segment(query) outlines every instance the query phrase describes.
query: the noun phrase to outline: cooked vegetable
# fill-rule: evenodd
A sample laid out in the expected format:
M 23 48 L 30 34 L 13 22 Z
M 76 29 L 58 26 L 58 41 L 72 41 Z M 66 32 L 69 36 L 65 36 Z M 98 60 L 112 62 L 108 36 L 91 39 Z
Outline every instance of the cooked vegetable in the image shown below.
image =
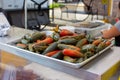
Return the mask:
M 82 46 L 81 51 L 82 52 L 84 53 L 89 51 L 94 52 L 95 52 L 95 48 L 96 50 L 95 45 L 91 44 L 87 44 L 87 45 Z
M 90 42 L 90 44 L 96 39 L 94 37 L 89 34 L 85 36 L 87 37 L 86 38 L 89 44 Z
M 45 54 L 45 55 L 50 57 L 56 54 L 57 54 L 57 52 L 61 51 L 59 50 L 54 50 L 56 51 L 52 51 Z
M 52 56 L 53 58 L 60 59 L 62 60 L 64 55 L 63 55 L 62 51 L 60 51 L 58 52 Z
M 30 42 L 26 39 L 21 39 L 21 43 L 26 44 L 28 44 Z
M 44 51 L 48 46 L 43 46 L 35 45 L 34 47 L 33 45 L 34 50 L 38 52 Z
M 80 48 L 77 47 L 72 45 L 62 44 L 58 44 L 58 48 L 63 50 L 64 49 L 70 49 L 80 51 Z
M 28 50 L 32 52 L 34 51 L 33 46 L 33 44 L 28 44 Z
M 68 56 L 64 56 L 64 60 L 68 62 L 75 63 L 76 62 L 76 58 L 72 58 Z
M 60 36 L 62 37 L 63 36 L 73 35 L 73 32 L 70 31 L 66 29 L 62 29 L 60 32 Z
M 106 47 L 110 45 L 111 43 L 111 41 L 107 40 L 105 43 Z
M 98 40 L 95 40 L 91 43 L 97 46 L 103 41 L 100 39 L 96 39 Z
M 88 43 L 87 39 L 85 38 L 83 39 L 81 39 L 81 40 L 77 42 L 76 46 L 80 48 L 84 45 Z
M 54 41 L 58 41 L 60 37 L 60 34 L 56 32 L 55 32 L 53 33 L 52 33 L 51 37 L 52 37 Z
M 106 46 L 105 42 L 101 42 L 98 46 L 96 52 L 98 52 L 104 49 Z
M 66 39 L 70 39 L 74 37 L 75 36 L 63 36 L 59 38 L 61 39 L 59 40 Z
M 45 46 L 49 45 L 45 42 L 40 42 L 40 44 L 38 40 L 38 43 L 34 43 L 33 46 L 37 46 L 35 45 L 40 46 Z
M 63 39 L 58 41 L 59 43 L 68 44 L 73 44 L 73 45 L 77 43 L 77 40 L 73 38 L 69 39 Z
M 83 57 L 83 54 L 80 52 L 76 50 L 66 49 L 64 49 L 63 52 L 64 55 L 67 56 L 79 58 L 79 57 Z
M 25 49 L 27 48 L 27 45 L 26 44 L 18 43 L 15 45 L 20 48 Z
M 30 41 L 31 39 L 31 34 L 28 33 L 24 35 L 24 39 L 26 39 Z
M 64 36 L 59 39 L 69 39 L 73 38 L 77 40 L 81 40 L 81 39 L 85 38 L 85 34 L 81 34 L 83 33 L 76 35 L 72 36 L 74 35 L 70 36 Z
M 36 32 L 32 34 L 31 37 L 31 41 L 33 42 L 39 39 L 41 39 L 41 40 L 46 38 L 46 34 L 41 32 Z
M 85 38 L 85 34 L 77 34 L 79 35 L 73 37 L 77 40 L 80 40 L 84 38 Z
M 84 61 L 84 60 L 83 56 L 82 58 L 78 58 L 76 61 L 76 63 L 80 63 Z
M 42 54 L 44 55 L 49 52 L 56 50 L 57 48 L 58 43 L 56 42 L 53 43 L 47 47 L 47 50 L 46 48 Z
M 94 55 L 94 53 L 90 51 L 87 51 L 84 55 L 84 60 L 85 60 Z
M 52 38 L 48 36 L 49 37 L 47 37 L 43 40 L 37 40 L 38 45 L 39 44 L 42 43 L 46 43 L 49 44 L 53 42 L 53 39 Z

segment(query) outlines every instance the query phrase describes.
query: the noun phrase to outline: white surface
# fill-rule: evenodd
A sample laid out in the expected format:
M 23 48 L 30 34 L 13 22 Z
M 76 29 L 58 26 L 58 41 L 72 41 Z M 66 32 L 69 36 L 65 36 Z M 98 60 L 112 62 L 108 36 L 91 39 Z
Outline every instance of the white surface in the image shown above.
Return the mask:
M 20 39 L 20 37 L 21 37 L 25 36 L 23 35 L 29 32 L 30 33 L 34 32 L 33 31 L 22 29 L 24 28 L 17 28 L 12 26 L 9 31 L 8 34 L 8 36 L 2 37 L 0 37 L 0 42 L 4 43 L 8 43 L 15 40 Z
M 0 23 L 4 23 L 8 25 L 9 27 L 10 25 L 7 19 L 3 13 L 1 11 L 0 13 Z
M 57 71 L 53 69 L 40 65 L 36 63 L 31 63 L 31 64 L 24 67 L 26 70 L 28 69 L 32 70 L 43 78 L 45 78 L 47 80 L 47 79 L 50 80 L 82 80 L 82 79 L 72 76 L 63 72 Z M 34 65 L 34 69 L 33 67 Z

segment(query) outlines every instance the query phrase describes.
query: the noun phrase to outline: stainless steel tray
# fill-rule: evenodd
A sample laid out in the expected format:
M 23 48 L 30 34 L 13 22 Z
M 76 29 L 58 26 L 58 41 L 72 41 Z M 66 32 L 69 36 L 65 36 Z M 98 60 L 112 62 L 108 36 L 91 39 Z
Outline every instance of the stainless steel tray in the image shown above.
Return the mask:
M 11 42 L 7 44 L 1 43 L 0 44 L 1 47 L 0 48 L 1 49 L 12 53 L 13 54 L 17 55 L 24 58 L 34 62 L 36 62 L 43 65 L 49 66 L 54 65 L 58 65 L 67 66 L 75 68 L 79 68 L 87 63 L 91 61 L 95 58 L 97 57 L 105 51 L 111 48 L 114 44 L 114 42 L 113 44 L 114 40 L 112 40 L 112 44 L 111 45 L 107 47 L 103 50 L 98 53 L 97 53 L 93 56 L 80 63 L 72 63 L 57 59 L 49 57 L 39 54 L 32 52 L 27 50 L 21 49 L 15 46 L 14 43 L 18 41 L 18 40 Z

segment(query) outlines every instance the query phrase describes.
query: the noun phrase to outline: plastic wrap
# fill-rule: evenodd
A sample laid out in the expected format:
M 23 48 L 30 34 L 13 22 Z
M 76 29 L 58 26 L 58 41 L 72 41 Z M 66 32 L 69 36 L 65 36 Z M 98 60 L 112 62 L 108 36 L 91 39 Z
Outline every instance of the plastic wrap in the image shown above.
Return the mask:
M 6 65 L 4 64 L 0 64 L 1 73 L 0 74 L 0 80 L 45 80 L 39 77 L 41 76 L 39 76 L 31 70 L 30 69 L 26 70 L 28 69 L 24 69 L 24 67 L 15 67 L 14 65 L 10 64 Z
M 5 16 L 3 13 L 0 13 L 0 36 L 4 36 L 7 35 L 9 28 L 10 30 L 10 25 Z

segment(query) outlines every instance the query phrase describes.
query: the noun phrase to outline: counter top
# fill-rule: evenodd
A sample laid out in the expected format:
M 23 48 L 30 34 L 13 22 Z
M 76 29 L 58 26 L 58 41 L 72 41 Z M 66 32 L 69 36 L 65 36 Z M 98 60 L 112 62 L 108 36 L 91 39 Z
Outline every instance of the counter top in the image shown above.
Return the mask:
M 52 65 L 48 65 L 50 64 L 48 63 L 42 66 L 46 66 L 56 70 L 64 72 L 79 78 L 81 79 L 90 80 L 99 80 L 103 79 L 104 80 L 106 77 L 106 79 L 110 77 L 105 75 L 107 75 L 107 72 L 111 71 L 111 69 L 114 69 L 114 72 L 112 72 L 108 75 L 112 74 L 110 75 L 114 75 L 113 74 L 116 70 L 117 72 L 117 70 L 120 65 L 120 48 L 118 47 L 113 46 L 113 47 L 105 52 L 101 55 L 90 62 L 84 66 L 78 69 L 74 68 L 73 68 L 66 66 L 56 64 Z M 21 29 L 23 28 L 19 28 L 13 27 L 15 28 L 11 28 L 11 29 L 8 36 L 4 37 L 0 37 L 0 45 L 4 43 L 4 44 L 15 40 L 20 38 L 21 37 L 26 33 L 30 32 L 34 32 L 33 31 L 27 30 Z M 10 52 L 13 52 L 13 54 L 18 55 L 21 57 L 23 57 L 31 61 L 35 62 L 38 60 L 33 57 L 35 56 L 27 56 L 27 54 L 23 54 L 25 55 L 17 53 L 16 51 L 12 51 Z M 8 51 L 7 50 L 9 51 L 7 48 L 6 49 L 2 46 L 0 48 L 1 49 Z M 39 63 L 38 61 L 39 65 L 41 64 L 40 60 Z
M 30 33 L 34 31 L 24 29 L 22 28 L 15 27 L 11 27 L 9 31 L 8 30 L 8 35 L 3 37 L 0 37 L 0 42 L 4 43 L 8 43 L 15 40 L 19 39 L 23 36 L 25 36 L 23 35 L 29 32 Z

